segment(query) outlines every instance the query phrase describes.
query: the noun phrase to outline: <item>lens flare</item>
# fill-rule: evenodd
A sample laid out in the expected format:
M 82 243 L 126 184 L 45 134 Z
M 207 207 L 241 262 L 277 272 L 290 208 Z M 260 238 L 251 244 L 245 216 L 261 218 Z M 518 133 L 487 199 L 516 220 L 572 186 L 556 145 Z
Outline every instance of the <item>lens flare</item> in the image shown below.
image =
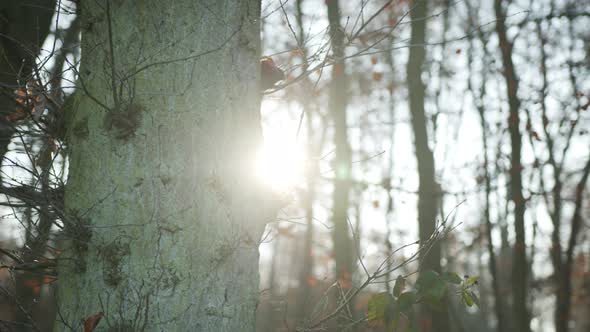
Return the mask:
M 295 188 L 304 178 L 304 154 L 300 146 L 295 143 L 294 141 L 277 137 L 267 137 L 263 145 L 258 154 L 256 162 L 256 174 L 259 179 L 274 190 L 278 192 L 286 192 Z

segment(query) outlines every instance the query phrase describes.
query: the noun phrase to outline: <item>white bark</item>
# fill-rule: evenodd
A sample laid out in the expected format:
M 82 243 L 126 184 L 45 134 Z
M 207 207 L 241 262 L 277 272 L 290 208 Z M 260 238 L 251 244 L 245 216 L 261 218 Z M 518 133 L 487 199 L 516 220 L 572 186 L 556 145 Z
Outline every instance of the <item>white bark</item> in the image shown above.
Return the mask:
M 277 209 L 253 178 L 253 157 L 261 139 L 259 112 L 259 0 L 174 0 L 111 0 L 107 16 L 107 1 L 82 1 L 83 34 L 80 90 L 68 123 L 69 175 L 66 192 L 65 246 L 59 262 L 59 311 L 65 322 L 79 331 L 81 319 L 102 311 L 106 315 L 95 330 L 202 331 L 253 331 L 258 297 L 258 243 L 265 223 L 272 220 Z M 109 44 L 109 15 L 114 49 L 112 62 Z M 68 330 L 63 323 L 57 322 L 55 330 Z M 113 97 L 113 83 L 121 94 Z M 213 52 L 202 56 L 194 56 L 207 51 Z

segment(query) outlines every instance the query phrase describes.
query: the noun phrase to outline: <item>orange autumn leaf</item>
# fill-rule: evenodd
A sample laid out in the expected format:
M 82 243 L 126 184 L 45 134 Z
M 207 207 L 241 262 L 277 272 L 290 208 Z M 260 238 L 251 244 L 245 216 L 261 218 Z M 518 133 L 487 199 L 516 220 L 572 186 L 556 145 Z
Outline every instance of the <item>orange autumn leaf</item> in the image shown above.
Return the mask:
M 261 76 L 261 88 L 263 91 L 274 87 L 276 83 L 280 81 L 285 79 L 285 74 L 276 64 L 271 57 L 264 57 L 260 60 Z
M 291 52 L 291 56 L 294 57 L 302 57 L 303 55 L 302 51 L 300 50 L 302 49 L 296 49 L 292 51 Z
M 41 284 L 39 280 L 33 279 L 26 279 L 28 280 L 24 280 L 23 283 L 24 286 L 32 291 L 34 295 L 39 295 L 40 293 L 41 288 Z
M 334 73 L 334 77 L 340 77 L 343 73 L 343 66 L 341 63 L 337 63 L 335 64 L 333 69 Z
M 345 279 L 338 279 L 338 282 L 341 288 L 342 287 L 344 289 L 351 289 L 352 287 L 352 285 L 350 281 Z
M 351 289 L 352 287 L 352 282 L 351 284 L 352 279 L 351 274 L 347 271 L 343 271 L 337 280 L 339 285 L 344 289 Z
M 83 320 L 84 330 L 84 332 L 93 332 L 96 327 L 100 321 L 104 314 L 103 312 L 99 312 L 96 314 L 92 315 L 88 317 Z
M 290 226 L 283 227 L 279 227 L 277 230 L 278 234 L 279 234 L 286 237 L 292 238 L 296 237 L 295 236 L 293 232 L 293 228 L 291 224 Z
M 5 119 L 10 122 L 14 122 L 22 120 L 26 118 L 30 115 L 41 115 L 47 106 L 48 100 L 44 93 L 43 88 L 35 81 L 28 81 L 25 88 L 21 88 L 14 91 L 14 99 L 17 104 L 14 112 L 5 116 Z
M 312 288 L 316 286 L 318 282 L 317 278 L 316 278 L 312 276 L 308 276 L 306 279 L 307 284 Z
M 381 72 L 373 72 L 372 77 L 374 81 L 381 81 L 383 77 L 383 73 Z

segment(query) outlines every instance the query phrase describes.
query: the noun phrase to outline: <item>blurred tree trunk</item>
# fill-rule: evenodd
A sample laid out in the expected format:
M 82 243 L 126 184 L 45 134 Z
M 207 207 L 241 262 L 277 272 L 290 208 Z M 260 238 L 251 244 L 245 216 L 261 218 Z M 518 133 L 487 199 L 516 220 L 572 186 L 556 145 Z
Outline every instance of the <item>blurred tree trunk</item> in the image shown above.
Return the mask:
M 561 177 L 562 175 L 562 170 L 555 154 L 555 144 L 552 136 L 548 129 L 548 125 L 543 125 L 547 147 L 548 159 L 548 163 L 552 170 L 553 186 L 551 189 L 551 203 L 547 194 L 544 195 L 546 207 L 552 220 L 553 228 L 551 235 L 551 240 L 550 255 L 554 271 L 554 275 L 556 287 L 556 303 L 554 313 L 554 319 L 557 332 L 567 332 L 568 310 L 570 299 L 561 287 L 564 285 L 562 278 L 563 274 L 563 250 L 561 245 L 562 219 L 562 191 L 563 185 Z M 547 100 L 546 95 L 549 83 L 547 75 L 547 62 L 546 45 L 547 39 L 542 32 L 541 22 L 536 22 L 536 29 L 540 44 L 540 67 L 542 82 L 541 109 L 543 122 L 548 124 L 547 105 Z M 544 188 L 544 179 L 542 173 L 540 179 L 543 190 Z M 544 171 L 541 167 L 540 172 Z
M 584 194 L 590 171 L 590 155 L 582 172 L 582 176 L 575 188 L 574 210 L 571 223 L 571 231 L 565 257 L 563 261 L 562 270 L 555 273 L 558 275 L 558 288 L 556 291 L 558 295 L 556 306 L 556 332 L 567 332 L 569 329 L 569 324 L 571 313 L 573 291 L 572 280 L 572 275 L 574 268 L 574 252 L 583 223 L 582 211 Z
M 570 122 L 569 131 L 565 145 L 562 149 L 560 162 L 556 160 L 554 149 L 554 141 L 551 137 L 546 126 L 544 128 L 546 134 L 549 153 L 549 164 L 553 167 L 554 181 L 554 186 L 552 190 L 553 200 L 553 211 L 550 213 L 554 224 L 554 230 L 552 234 L 552 243 L 551 252 L 554 265 L 554 275 L 557 286 L 555 291 L 556 297 L 556 304 L 554 318 L 557 332 L 565 332 L 569 331 L 574 291 L 572 281 L 574 270 L 574 254 L 583 222 L 582 211 L 584 194 L 590 171 L 590 155 L 582 171 L 582 175 L 575 187 L 574 200 L 574 209 L 571 218 L 569 239 L 566 248 L 562 249 L 561 243 L 562 195 L 563 183 L 561 179 L 563 167 L 573 134 L 579 122 L 579 118 Z M 544 48 L 546 41 L 541 31 L 542 25 L 537 23 L 537 30 L 541 45 L 541 51 L 543 86 L 543 92 L 548 91 L 547 58 Z M 572 99 L 578 113 L 582 108 L 578 94 L 580 90 L 572 63 L 568 61 L 568 72 L 573 94 Z M 570 37 L 574 37 L 574 26 L 573 17 L 570 17 L 568 29 Z M 548 122 L 545 101 L 544 99 L 542 105 L 544 121 Z M 573 45 L 570 45 L 569 53 L 574 54 Z M 569 118 L 564 113 L 564 120 Z M 570 7 L 571 12 L 574 8 Z
M 425 101 L 425 86 L 421 79 L 425 57 L 425 39 L 427 8 L 427 1 L 416 0 L 411 2 L 411 31 L 410 50 L 407 65 L 407 79 L 412 128 L 414 133 L 414 141 L 419 177 L 418 211 L 419 234 L 421 243 L 425 243 L 435 231 L 438 202 L 440 194 L 440 188 L 435 179 L 435 172 L 434 157 L 428 143 L 427 122 L 424 105 Z M 423 307 L 424 321 L 420 324 L 425 331 L 433 331 L 444 332 L 449 331 L 449 320 L 447 311 L 439 312 Z M 422 271 L 430 270 L 441 271 L 441 246 L 438 241 L 421 257 Z
M 333 247 L 336 266 L 336 277 L 343 287 L 351 287 L 354 261 L 353 256 L 353 242 L 349 233 L 348 211 L 349 205 L 349 196 L 351 180 L 351 150 L 348 139 L 347 126 L 347 118 L 348 86 L 344 58 L 344 32 L 340 24 L 340 9 L 338 0 L 331 0 L 326 2 L 327 6 L 329 23 L 329 32 L 334 63 L 332 70 L 332 80 L 330 84 L 329 99 L 329 107 L 334 126 L 335 157 L 333 166 L 335 175 L 334 184 L 332 215 L 333 227 Z
M 513 306 L 516 331 L 530 332 L 530 317 L 527 307 L 527 300 L 528 274 L 529 268 L 526 255 L 525 230 L 525 200 L 523 196 L 521 156 L 522 140 L 520 129 L 520 118 L 519 113 L 520 101 L 517 95 L 519 83 L 512 60 L 512 42 L 508 40 L 505 23 L 505 13 L 501 0 L 495 0 L 494 5 L 496 20 L 496 31 L 498 36 L 503 65 L 503 71 L 507 92 L 509 108 L 508 124 L 511 141 L 510 195 L 510 199 L 514 205 L 514 217 L 515 239 L 513 253 L 512 276 L 512 284 Z
M 299 273 L 299 286 L 296 303 L 295 316 L 296 324 L 301 325 L 305 325 L 305 321 L 309 318 L 311 303 L 311 287 L 314 263 L 313 254 L 314 222 L 314 207 L 316 182 L 319 174 L 319 168 L 317 160 L 313 159 L 308 166 L 306 174 L 306 190 L 303 194 L 302 202 L 302 206 L 305 212 L 305 219 L 306 227 L 301 248 L 302 256 L 301 269 Z M 301 84 L 302 90 L 300 101 L 303 109 L 303 115 L 306 119 L 308 143 L 308 154 L 312 156 L 320 155 L 321 151 L 321 146 L 324 140 L 325 130 L 323 130 L 319 138 L 314 135 L 314 131 L 309 96 L 313 95 L 313 83 L 312 85 L 306 77 Z M 304 14 L 302 8 L 304 0 L 296 0 L 296 6 L 297 38 L 298 46 L 302 59 L 302 72 L 308 71 L 308 63 L 307 59 L 308 55 L 307 47 L 305 43 L 306 37 L 303 21 Z
M 396 118 L 395 81 L 395 76 L 396 70 L 393 51 L 387 51 L 386 56 L 386 63 L 392 75 L 391 82 L 388 90 L 389 96 L 388 105 L 389 120 L 391 123 L 391 131 L 390 136 L 391 144 L 389 148 L 388 155 L 387 175 L 382 180 L 382 185 L 387 194 L 386 227 L 386 232 L 384 240 L 386 251 L 385 255 L 388 259 L 386 265 L 387 272 L 385 278 L 385 287 L 387 292 L 392 291 L 391 282 L 394 280 L 391 271 L 393 267 L 393 259 L 391 259 L 394 251 L 392 240 L 391 240 L 395 214 L 394 207 L 395 209 L 392 184 L 392 180 L 394 176 L 395 148 L 396 122 Z M 392 33 L 387 40 L 387 45 L 394 45 L 395 41 L 395 37 Z M 389 20 L 394 20 L 394 14 L 391 10 Z
M 101 330 L 124 331 L 254 331 L 256 306 L 259 298 L 258 244 L 266 222 L 273 220 L 277 206 L 253 176 L 253 157 L 262 140 L 259 115 L 260 0 L 228 1 L 101 1 L 82 1 L 82 61 L 79 73 L 80 90 L 68 119 L 69 177 L 66 190 L 66 217 L 63 221 L 65 242 L 59 262 L 59 282 L 58 305 L 60 318 L 55 327 L 57 331 L 80 329 L 82 319 L 103 311 L 105 318 L 98 324 Z
M 501 295 L 500 284 L 500 277 L 497 270 L 498 268 L 492 235 L 493 228 L 491 214 L 492 177 L 490 173 L 491 160 L 489 158 L 490 149 L 489 136 L 490 135 L 486 113 L 485 100 L 486 94 L 487 70 L 482 70 L 479 89 L 474 88 L 471 78 L 474 74 L 472 69 L 473 65 L 475 45 L 473 38 L 469 38 L 468 61 L 469 74 L 468 87 L 472 94 L 475 106 L 479 115 L 482 134 L 483 159 L 483 178 L 485 190 L 484 213 L 485 232 L 487 240 L 487 252 L 489 256 L 488 266 L 491 277 L 491 281 L 494 300 L 494 311 L 497 324 L 496 332 L 507 332 L 506 319 L 504 313 L 505 306 Z M 487 50 L 487 40 L 480 29 L 477 29 L 483 55 L 482 60 L 485 69 L 489 61 L 489 56 Z M 476 25 L 473 18 L 477 17 L 469 0 L 467 3 L 469 14 L 469 29 L 474 29 Z
M 303 205 L 305 212 L 305 222 L 307 227 L 305 231 L 302 247 L 302 257 L 301 270 L 299 276 L 299 287 L 296 311 L 296 320 L 298 324 L 305 322 L 309 313 L 311 291 L 311 283 L 313 283 L 313 273 L 314 261 L 313 257 L 314 217 L 314 211 L 313 206 L 315 195 L 315 188 L 317 169 L 315 162 L 310 168 L 310 173 L 307 177 L 307 182 L 306 186 L 308 190 L 305 194 Z
M 49 32 L 51 19 L 55 8 L 55 0 L 32 0 L 27 2 L 15 1 L 1 1 L 0 6 L 0 135 L 0 156 L 4 156 L 6 152 L 14 131 L 13 125 L 5 120 L 6 115 L 15 111 L 16 105 L 13 92 L 19 85 L 23 87 L 32 76 L 36 57 Z
M 15 112 L 16 103 L 14 96 L 14 90 L 24 87 L 28 81 L 35 77 L 35 60 L 50 30 L 50 24 L 55 8 L 55 0 L 34 0 L 26 3 L 15 1 L 5 1 L 0 4 L 0 149 L 0 158 L 4 159 L 15 130 L 14 124 L 6 120 L 6 115 Z M 41 284 L 41 276 L 30 272 L 21 271 L 16 274 L 15 291 L 20 310 L 18 310 L 15 319 L 21 331 L 28 331 L 32 323 L 31 319 L 37 320 L 41 317 L 32 317 L 36 301 L 39 296 L 40 287 L 32 286 Z M 28 226 L 25 242 L 21 259 L 26 262 L 32 262 L 41 258 L 45 252 L 49 231 L 53 223 L 52 219 L 48 218 L 46 213 L 40 213 L 40 219 L 34 222 L 31 214 L 27 214 L 29 218 L 24 221 Z M 42 190 L 47 189 L 47 177 L 42 183 Z M 0 181 L 4 178 L 0 172 Z M 1 187 L 6 184 L 2 180 Z M 42 173 L 47 174 L 45 168 Z

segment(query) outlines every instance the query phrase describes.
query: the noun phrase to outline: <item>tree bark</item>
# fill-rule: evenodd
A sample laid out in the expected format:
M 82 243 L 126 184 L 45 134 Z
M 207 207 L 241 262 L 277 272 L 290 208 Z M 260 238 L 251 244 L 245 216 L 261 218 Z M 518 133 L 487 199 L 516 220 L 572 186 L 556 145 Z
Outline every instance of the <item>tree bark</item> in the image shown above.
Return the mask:
M 425 86 L 421 78 L 423 65 L 425 60 L 425 37 L 427 9 L 427 1 L 416 0 L 411 2 L 411 31 L 410 50 L 407 65 L 407 79 L 412 128 L 414 133 L 414 142 L 419 176 L 418 213 L 419 234 L 421 243 L 426 243 L 433 233 L 436 226 L 437 207 L 440 194 L 439 185 L 436 183 L 434 157 L 428 143 L 427 122 L 424 105 L 425 93 Z M 420 324 L 423 330 L 444 332 L 449 331 L 449 320 L 447 311 L 439 312 L 424 307 L 423 313 L 425 316 Z M 435 242 L 421 257 L 422 271 L 430 270 L 441 271 L 441 248 L 439 242 Z
M 513 253 L 512 276 L 513 305 L 516 330 L 524 332 L 530 331 L 530 317 L 527 307 L 527 282 L 529 268 L 526 257 L 525 228 L 525 202 L 522 191 L 521 158 L 522 139 L 519 126 L 520 122 L 519 112 L 520 101 L 517 95 L 519 82 L 514 67 L 512 59 L 512 43 L 508 40 L 505 23 L 505 13 L 502 7 L 502 0 L 495 0 L 494 5 L 496 20 L 496 30 L 499 40 L 499 46 L 501 51 L 503 66 L 503 71 L 507 92 L 509 108 L 508 124 L 511 141 L 510 195 L 510 199 L 514 205 L 514 217 L 515 239 Z
M 80 89 L 73 112 L 68 118 L 69 177 L 66 190 L 63 252 L 59 261 L 59 282 L 58 305 L 60 319 L 55 330 L 79 329 L 82 319 L 101 312 L 105 315 L 97 330 L 130 331 L 254 331 L 258 296 L 258 245 L 265 223 L 273 219 L 278 206 L 253 176 L 253 157 L 262 139 L 259 112 L 260 0 L 229 1 L 156 1 L 102 1 L 82 1 L 82 58 L 79 81 Z

